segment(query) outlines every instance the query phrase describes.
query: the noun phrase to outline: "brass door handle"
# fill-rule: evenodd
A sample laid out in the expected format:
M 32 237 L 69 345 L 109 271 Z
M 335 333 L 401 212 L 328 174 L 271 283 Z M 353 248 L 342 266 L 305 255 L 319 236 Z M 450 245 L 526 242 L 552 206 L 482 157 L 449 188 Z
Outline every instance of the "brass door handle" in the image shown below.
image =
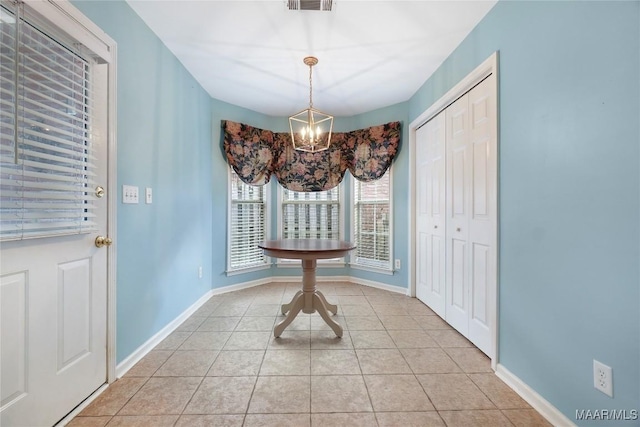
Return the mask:
M 96 247 L 100 248 L 104 246 L 110 246 L 113 242 L 111 238 L 103 236 L 100 236 L 96 237 L 95 242 Z
M 95 194 L 97 198 L 101 198 L 105 195 L 105 191 L 103 187 L 99 186 L 95 188 Z

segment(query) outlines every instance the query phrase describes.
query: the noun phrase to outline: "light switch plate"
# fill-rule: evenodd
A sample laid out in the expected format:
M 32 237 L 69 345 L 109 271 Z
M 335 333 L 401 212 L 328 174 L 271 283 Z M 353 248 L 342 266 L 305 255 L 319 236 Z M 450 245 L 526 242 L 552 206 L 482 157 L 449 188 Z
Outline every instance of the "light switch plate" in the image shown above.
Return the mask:
M 135 204 L 139 203 L 139 197 L 138 192 L 139 190 L 137 186 L 123 185 L 122 190 L 123 200 L 121 201 L 125 204 Z
M 147 204 L 151 204 L 152 202 L 152 188 L 147 187 L 145 190 L 145 203 Z

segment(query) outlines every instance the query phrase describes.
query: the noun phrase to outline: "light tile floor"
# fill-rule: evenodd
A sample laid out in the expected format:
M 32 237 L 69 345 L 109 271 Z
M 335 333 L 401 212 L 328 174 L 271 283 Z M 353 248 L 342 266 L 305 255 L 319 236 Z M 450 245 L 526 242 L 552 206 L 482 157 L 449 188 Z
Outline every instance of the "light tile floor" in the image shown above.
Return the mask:
M 273 326 L 284 318 L 279 312 L 280 304 L 288 302 L 300 287 L 291 283 L 274 283 L 253 288 L 214 296 L 170 335 L 69 423 L 69 427 L 88 426 L 338 426 L 342 427 L 409 426 L 550 426 L 545 420 L 492 372 L 488 358 L 418 300 L 378 289 L 347 283 L 324 283 L 317 285 L 330 302 L 339 305 L 338 315 L 334 317 L 344 328 L 344 337 L 338 339 L 318 315 L 300 314 L 278 340 L 272 336 Z

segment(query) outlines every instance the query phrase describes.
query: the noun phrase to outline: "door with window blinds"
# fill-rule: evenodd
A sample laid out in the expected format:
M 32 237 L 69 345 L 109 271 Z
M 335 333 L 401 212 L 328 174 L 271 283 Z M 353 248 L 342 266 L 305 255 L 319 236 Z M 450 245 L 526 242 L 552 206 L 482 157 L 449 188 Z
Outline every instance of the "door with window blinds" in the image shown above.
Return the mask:
M 497 149 L 495 106 L 495 77 L 491 75 L 459 98 L 416 132 L 416 229 L 417 233 L 416 254 L 417 296 L 437 313 L 490 357 L 494 357 L 494 314 L 496 309 L 497 239 Z
M 107 269 L 107 251 L 96 247 L 94 241 L 98 233 L 106 235 L 108 189 L 106 185 L 107 65 L 98 65 L 89 52 L 48 25 L 43 16 L 33 14 L 29 5 L 0 4 L 0 125 L 0 239 L 2 247 L 2 260 L 0 277 L 1 355 L 1 426 L 25 425 L 34 426 L 53 425 L 106 381 Z M 107 197 L 97 198 L 96 185 L 102 185 L 107 191 Z

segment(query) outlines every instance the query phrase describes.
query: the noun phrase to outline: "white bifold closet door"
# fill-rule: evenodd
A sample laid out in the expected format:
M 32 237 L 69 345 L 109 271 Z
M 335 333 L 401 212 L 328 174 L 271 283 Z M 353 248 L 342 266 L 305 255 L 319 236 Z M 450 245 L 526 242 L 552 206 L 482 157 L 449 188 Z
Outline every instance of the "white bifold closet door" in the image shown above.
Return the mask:
M 496 303 L 496 216 L 497 171 L 494 93 L 495 78 L 489 76 L 418 130 L 416 140 L 417 200 L 417 296 L 490 357 L 494 357 L 493 326 Z

